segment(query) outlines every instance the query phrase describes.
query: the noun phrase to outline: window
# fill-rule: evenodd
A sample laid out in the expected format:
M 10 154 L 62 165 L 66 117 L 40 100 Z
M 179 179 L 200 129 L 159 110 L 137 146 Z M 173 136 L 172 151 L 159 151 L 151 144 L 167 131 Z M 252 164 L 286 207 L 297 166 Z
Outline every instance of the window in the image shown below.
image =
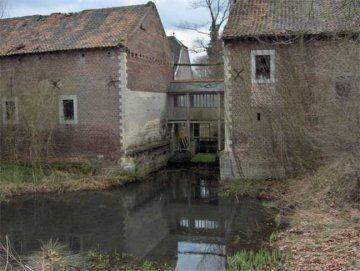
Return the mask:
M 187 95 L 178 95 L 174 96 L 174 106 L 177 107 L 187 107 Z
M 63 124 L 77 124 L 77 97 L 74 95 L 65 95 L 60 97 L 59 108 L 60 123 Z
M 336 93 L 339 98 L 348 98 L 351 96 L 352 86 L 352 82 L 354 79 L 350 76 L 343 76 L 338 78 L 336 83 L 335 84 L 335 89 Z
M 269 83 L 274 83 L 275 81 L 275 51 L 273 50 L 256 50 L 251 52 L 251 56 L 252 78 L 252 83 L 254 84 Z
M 261 113 L 257 113 L 257 120 L 260 121 L 261 121 Z
M 218 101 L 218 95 L 214 94 L 196 94 L 191 96 L 191 102 L 192 107 L 199 108 L 210 108 L 217 107 Z
M 3 119 L 3 123 L 6 124 L 17 124 L 18 122 L 18 101 L 16 97 L 11 97 L 13 98 L 3 98 L 2 101 Z
M 194 126 L 193 133 L 195 134 L 193 134 L 194 138 L 199 138 L 200 136 L 200 124 L 194 124 Z

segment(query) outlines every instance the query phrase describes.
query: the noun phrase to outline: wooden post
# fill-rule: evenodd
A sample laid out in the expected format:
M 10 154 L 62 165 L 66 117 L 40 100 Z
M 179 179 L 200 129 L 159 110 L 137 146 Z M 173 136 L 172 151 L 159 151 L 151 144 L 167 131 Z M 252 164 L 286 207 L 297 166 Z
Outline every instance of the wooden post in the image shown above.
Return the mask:
M 219 91 L 218 96 L 218 110 L 219 108 L 218 113 L 218 151 L 221 151 L 222 147 L 221 141 L 222 143 L 222 137 L 221 133 L 222 131 L 221 114 L 221 94 Z
M 187 94 L 187 121 L 186 119 L 187 126 L 187 130 L 188 146 L 188 151 L 191 151 L 190 147 L 191 145 L 191 134 L 190 113 L 190 94 Z
M 171 142 L 171 152 L 174 153 L 178 148 L 178 142 L 177 138 L 175 134 L 175 123 L 172 123 L 171 126 L 170 140 Z

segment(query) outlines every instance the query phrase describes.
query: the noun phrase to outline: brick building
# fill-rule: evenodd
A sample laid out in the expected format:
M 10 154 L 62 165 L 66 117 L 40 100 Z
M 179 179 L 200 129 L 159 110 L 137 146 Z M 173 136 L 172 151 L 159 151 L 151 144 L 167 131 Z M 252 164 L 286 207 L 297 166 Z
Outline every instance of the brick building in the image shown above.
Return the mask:
M 52 14 L 48 16 L 33 16 L 0 20 L 0 90 L 2 119 L 1 120 L 1 157 L 13 155 L 14 146 L 17 153 L 28 154 L 29 142 L 25 139 L 32 127 L 39 131 L 52 130 L 50 145 L 46 146 L 52 158 L 83 160 L 95 159 L 109 165 L 121 163 L 126 167 L 134 167 L 134 156 L 139 160 L 144 160 L 144 154 L 153 151 L 162 154 L 166 153 L 168 146 L 164 140 L 166 136 L 166 92 L 174 75 L 174 55 L 155 5 L 150 1 L 148 4 L 95 10 L 86 10 L 79 13 L 63 14 Z M 154 164 L 148 164 L 147 168 L 153 168 Z M 17 137 L 10 137 L 15 133 Z
M 354 98 L 359 93 L 360 55 L 359 41 L 360 23 L 360 10 L 359 1 L 331 0 L 315 0 L 311 1 L 295 0 L 239 0 L 233 2 L 229 19 L 223 34 L 225 70 L 225 105 L 226 137 L 225 150 L 221 158 L 221 172 L 224 179 L 244 178 L 249 179 L 260 179 L 285 176 L 294 169 L 290 168 L 293 157 L 287 157 L 286 149 L 281 153 L 285 156 L 278 157 L 274 147 L 291 138 L 281 131 L 280 127 L 269 127 L 270 117 L 268 113 L 273 111 L 270 107 L 289 105 L 291 101 L 293 107 L 286 109 L 288 116 L 281 115 L 277 117 L 286 119 L 290 124 L 292 115 L 298 114 L 298 109 L 304 100 L 310 100 L 306 118 L 311 118 L 313 110 L 324 110 L 325 105 L 336 106 L 339 99 L 350 95 Z M 320 123 L 330 117 L 326 112 L 315 117 L 314 122 Z M 274 137 L 268 138 L 259 136 L 260 132 L 267 129 Z M 297 155 L 303 155 L 304 148 L 300 148 Z M 287 100 L 283 103 L 285 97 L 295 101 Z M 289 147 L 283 143 L 282 148 Z

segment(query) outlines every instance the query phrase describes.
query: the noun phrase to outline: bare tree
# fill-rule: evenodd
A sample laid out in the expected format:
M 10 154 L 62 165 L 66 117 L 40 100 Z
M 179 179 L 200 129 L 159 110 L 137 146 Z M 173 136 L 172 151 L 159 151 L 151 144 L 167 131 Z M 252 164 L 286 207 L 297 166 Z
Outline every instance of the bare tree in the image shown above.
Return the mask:
M 191 0 L 190 4 L 190 8 L 194 10 L 201 9 L 206 9 L 210 18 L 208 22 L 201 23 L 183 22 L 178 25 L 179 28 L 195 31 L 199 33 L 209 37 L 210 41 L 206 43 L 205 39 L 199 39 L 195 42 L 193 51 L 198 52 L 206 52 L 207 56 L 207 61 L 211 63 L 222 63 L 222 51 L 221 30 L 228 18 L 230 7 L 230 0 Z M 215 75 L 223 76 L 223 71 L 222 67 L 219 67 L 214 70 Z M 208 31 L 204 30 L 208 27 Z
M 6 5 L 6 1 L 4 0 L 0 0 L 0 19 L 4 17 L 5 15 Z

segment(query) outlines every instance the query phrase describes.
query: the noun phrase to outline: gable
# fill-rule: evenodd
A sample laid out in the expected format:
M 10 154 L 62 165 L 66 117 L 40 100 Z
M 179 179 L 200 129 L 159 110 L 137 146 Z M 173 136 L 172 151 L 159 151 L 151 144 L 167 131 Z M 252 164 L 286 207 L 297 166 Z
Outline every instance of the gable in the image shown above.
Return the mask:
M 86 10 L 78 13 L 64 14 L 54 14 L 47 16 L 40 16 L 40 15 L 16 18 L 4 19 L 0 20 L 0 56 L 45 52 L 108 47 L 125 46 L 128 38 L 128 35 L 133 32 L 148 11 L 154 4 L 150 2 L 145 5 L 128 6 L 112 8 L 92 10 Z

